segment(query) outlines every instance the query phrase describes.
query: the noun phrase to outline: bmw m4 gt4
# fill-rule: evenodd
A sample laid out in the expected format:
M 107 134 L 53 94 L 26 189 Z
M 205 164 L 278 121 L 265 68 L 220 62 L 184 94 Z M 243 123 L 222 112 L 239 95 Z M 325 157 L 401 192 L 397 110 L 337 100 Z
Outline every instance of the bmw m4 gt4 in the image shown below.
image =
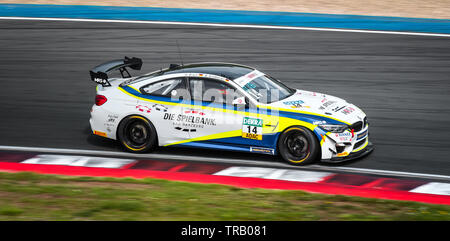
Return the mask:
M 124 59 L 115 60 L 99 65 L 90 71 L 91 79 L 98 84 L 95 102 L 91 110 L 90 124 L 94 134 L 119 141 L 127 151 L 136 153 L 149 152 L 160 146 L 172 146 L 205 148 L 279 155 L 288 163 L 302 165 L 321 160 L 325 162 L 338 162 L 352 159 L 366 155 L 374 149 L 368 138 L 369 124 L 365 113 L 356 106 L 334 96 L 290 88 L 274 78 L 251 67 L 228 63 L 198 63 L 183 65 L 171 64 L 168 68 L 142 75 L 132 77 L 128 69 L 141 70 L 142 59 L 125 57 Z M 113 79 L 107 75 L 116 70 L 122 75 Z

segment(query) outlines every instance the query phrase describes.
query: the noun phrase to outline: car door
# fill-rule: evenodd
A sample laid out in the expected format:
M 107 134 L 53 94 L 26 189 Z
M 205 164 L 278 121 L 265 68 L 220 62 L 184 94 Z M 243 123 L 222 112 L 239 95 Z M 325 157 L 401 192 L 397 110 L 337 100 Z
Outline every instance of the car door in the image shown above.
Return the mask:
M 224 81 L 208 78 L 192 77 L 188 79 L 191 96 L 193 100 L 193 108 L 185 111 L 185 118 L 191 127 L 190 136 L 194 141 L 202 141 L 218 143 L 241 144 L 242 125 L 245 114 L 245 103 L 238 105 L 231 103 L 240 97 L 244 97 L 232 86 Z
M 185 95 L 188 93 L 186 78 L 182 77 L 177 77 L 159 81 L 145 85 L 140 88 L 140 92 L 147 97 L 148 101 L 140 99 L 136 108 L 149 118 L 154 125 L 157 131 L 160 145 L 165 145 L 185 140 L 190 138 L 189 129 L 185 127 L 183 117 L 186 108 L 183 103 L 186 101 L 190 101 L 190 97 Z

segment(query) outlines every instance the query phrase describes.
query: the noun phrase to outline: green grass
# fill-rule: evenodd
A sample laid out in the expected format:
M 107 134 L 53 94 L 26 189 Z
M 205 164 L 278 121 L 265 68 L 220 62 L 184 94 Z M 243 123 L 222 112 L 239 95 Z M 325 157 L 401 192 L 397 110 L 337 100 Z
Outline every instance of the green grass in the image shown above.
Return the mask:
M 332 195 L 313 194 L 300 191 L 292 191 L 253 189 L 244 189 L 222 185 L 189 183 L 152 179 L 126 179 L 82 177 L 72 177 L 26 173 L 0 173 L 0 220 L 445 220 L 450 221 L 450 205 L 435 205 L 412 202 L 382 200 Z

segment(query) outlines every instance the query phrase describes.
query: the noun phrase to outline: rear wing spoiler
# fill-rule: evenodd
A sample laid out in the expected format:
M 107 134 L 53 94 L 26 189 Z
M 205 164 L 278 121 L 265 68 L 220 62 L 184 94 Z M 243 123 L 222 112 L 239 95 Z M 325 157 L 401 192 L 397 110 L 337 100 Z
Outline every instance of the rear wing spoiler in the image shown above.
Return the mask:
M 112 71 L 119 70 L 123 78 L 128 78 L 132 77 L 126 68 L 128 67 L 135 70 L 140 70 L 142 66 L 142 59 L 134 57 L 130 58 L 125 56 L 124 59 L 113 60 L 99 65 L 93 68 L 90 72 L 91 80 L 98 84 L 100 84 L 105 87 L 112 85 L 109 82 L 107 73 Z

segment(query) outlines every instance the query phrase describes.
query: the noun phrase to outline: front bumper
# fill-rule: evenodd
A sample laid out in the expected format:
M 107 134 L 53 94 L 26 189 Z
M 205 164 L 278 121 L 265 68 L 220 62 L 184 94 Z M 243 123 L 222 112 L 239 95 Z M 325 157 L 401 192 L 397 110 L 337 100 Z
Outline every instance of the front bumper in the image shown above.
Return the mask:
M 374 149 L 374 148 L 373 144 L 369 141 L 368 140 L 368 144 L 362 149 L 356 152 L 353 152 L 346 156 L 342 157 L 334 157 L 330 159 L 322 159 L 321 162 L 334 163 L 338 163 L 346 161 L 348 161 L 360 158 L 365 156 L 371 153 Z

